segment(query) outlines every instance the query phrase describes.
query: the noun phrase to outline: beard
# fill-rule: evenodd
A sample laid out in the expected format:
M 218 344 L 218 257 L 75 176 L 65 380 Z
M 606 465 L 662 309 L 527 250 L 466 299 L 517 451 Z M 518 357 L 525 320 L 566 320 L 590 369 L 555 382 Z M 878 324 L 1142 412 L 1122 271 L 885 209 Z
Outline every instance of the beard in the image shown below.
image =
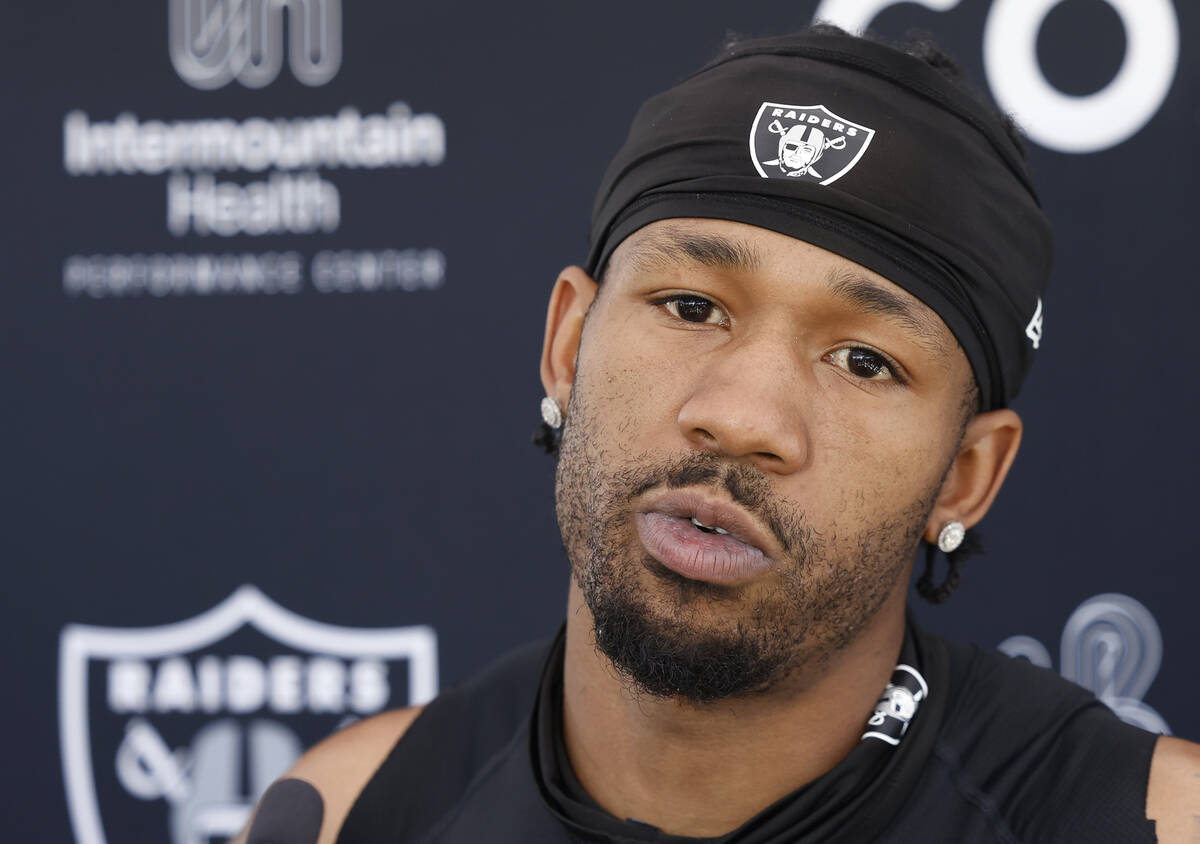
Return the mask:
M 854 515 L 852 529 L 834 525 L 819 530 L 806 521 L 802 509 L 779 496 L 767 476 L 755 467 L 704 450 L 669 456 L 604 447 L 614 441 L 591 414 L 581 384 L 577 382 L 566 418 L 556 475 L 556 511 L 573 578 L 592 616 L 595 644 L 632 692 L 699 705 L 767 693 L 790 678 L 815 673 L 868 626 L 907 571 L 937 494 L 934 488 L 909 505 L 890 509 L 867 501 L 870 520 Z M 784 553 L 771 569 L 751 583 L 728 586 L 687 579 L 659 563 L 642 547 L 633 524 L 633 500 L 653 488 L 708 488 L 730 497 L 771 530 Z M 866 494 L 852 493 L 842 499 L 864 501 Z

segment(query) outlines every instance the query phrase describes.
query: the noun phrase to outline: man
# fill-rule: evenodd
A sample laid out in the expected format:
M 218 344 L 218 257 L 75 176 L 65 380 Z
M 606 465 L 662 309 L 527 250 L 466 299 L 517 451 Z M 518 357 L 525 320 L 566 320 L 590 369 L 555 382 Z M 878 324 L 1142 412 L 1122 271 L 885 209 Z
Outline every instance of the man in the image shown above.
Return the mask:
M 557 513 L 572 572 L 565 631 L 553 642 L 523 649 L 421 710 L 393 712 L 351 727 L 310 751 L 260 807 L 248 840 L 285 840 L 267 827 L 308 807 L 321 842 L 542 842 L 1195 841 L 1200 825 L 1200 748 L 1126 726 L 1085 691 L 1027 663 L 954 645 L 919 629 L 906 615 L 907 586 L 919 545 L 927 548 L 920 593 L 940 601 L 953 589 L 970 534 L 994 501 L 1018 449 L 1023 422 L 1008 408 L 1041 340 L 1041 298 L 1050 265 L 1050 235 L 1009 124 L 966 93 L 928 46 L 906 53 L 820 26 L 795 36 L 737 42 L 703 70 L 643 105 L 597 196 L 588 266 L 564 269 L 551 295 L 542 361 L 544 444 L 558 452 Z M 937 586 L 932 573 L 938 548 L 949 555 L 951 575 Z

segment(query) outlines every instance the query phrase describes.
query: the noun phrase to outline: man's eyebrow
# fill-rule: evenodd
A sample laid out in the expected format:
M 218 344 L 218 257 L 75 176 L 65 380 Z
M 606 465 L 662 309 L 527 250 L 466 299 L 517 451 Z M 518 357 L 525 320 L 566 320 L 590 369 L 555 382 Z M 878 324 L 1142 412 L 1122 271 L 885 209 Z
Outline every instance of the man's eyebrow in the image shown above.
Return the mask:
M 830 290 L 833 295 L 862 312 L 880 315 L 910 330 L 933 352 L 941 356 L 949 355 L 943 335 L 930 318 L 908 299 L 857 273 L 843 270 L 832 273 L 829 279 Z
M 754 270 L 762 263 L 761 257 L 753 247 L 743 242 L 715 235 L 667 230 L 646 238 L 636 244 L 625 257 L 634 268 L 640 271 L 660 270 L 682 263 L 691 263 L 718 270 Z

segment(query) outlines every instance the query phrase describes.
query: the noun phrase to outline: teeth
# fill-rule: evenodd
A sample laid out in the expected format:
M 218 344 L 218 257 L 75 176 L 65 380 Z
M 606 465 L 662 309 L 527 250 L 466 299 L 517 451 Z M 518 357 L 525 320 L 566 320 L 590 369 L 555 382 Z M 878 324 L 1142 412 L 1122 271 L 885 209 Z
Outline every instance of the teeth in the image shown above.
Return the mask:
M 709 526 L 702 523 L 695 517 L 691 517 L 691 522 L 697 527 L 702 530 L 722 535 L 727 535 L 728 531 L 722 528 L 714 526 Z

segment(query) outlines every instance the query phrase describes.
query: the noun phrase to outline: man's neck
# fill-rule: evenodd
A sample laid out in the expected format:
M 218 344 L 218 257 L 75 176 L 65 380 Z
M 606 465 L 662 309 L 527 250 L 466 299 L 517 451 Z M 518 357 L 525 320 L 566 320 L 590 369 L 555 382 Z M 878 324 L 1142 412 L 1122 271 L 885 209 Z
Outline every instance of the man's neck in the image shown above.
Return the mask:
M 635 694 L 595 646 L 591 615 L 573 583 L 568 603 L 563 719 L 566 747 L 577 778 L 594 800 L 617 818 L 634 818 L 676 835 L 711 837 L 729 832 L 772 803 L 830 770 L 854 748 L 896 663 L 903 637 L 904 591 L 892 596 L 862 634 L 821 668 L 819 678 L 806 677 L 802 688 L 786 684 L 779 692 L 701 706 Z

